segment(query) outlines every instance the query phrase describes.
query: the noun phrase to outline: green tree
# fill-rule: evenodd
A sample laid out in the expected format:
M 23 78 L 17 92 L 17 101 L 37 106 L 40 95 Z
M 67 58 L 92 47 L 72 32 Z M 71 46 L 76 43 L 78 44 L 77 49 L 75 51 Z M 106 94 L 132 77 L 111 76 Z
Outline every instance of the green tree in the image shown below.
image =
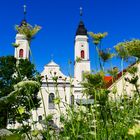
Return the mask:
M 20 123 L 22 123 L 22 121 L 27 121 L 30 117 L 31 114 L 28 112 L 32 109 L 39 107 L 39 100 L 37 96 L 37 94 L 39 90 L 39 84 L 36 86 L 31 85 L 29 82 L 25 84 L 17 84 L 21 81 L 24 83 L 24 81 L 40 81 L 38 77 L 39 77 L 37 71 L 36 71 L 34 66 L 30 61 L 26 60 L 18 60 L 18 65 L 16 59 L 12 56 L 7 56 L 5 57 L 0 57 L 0 99 L 4 98 L 8 100 L 0 104 L 0 128 L 6 128 L 8 121 L 8 119 L 11 123 L 15 123 L 13 122 L 17 121 Z M 17 90 L 16 94 L 11 94 L 16 90 Z M 21 109 L 25 109 L 24 110 L 21 114 Z

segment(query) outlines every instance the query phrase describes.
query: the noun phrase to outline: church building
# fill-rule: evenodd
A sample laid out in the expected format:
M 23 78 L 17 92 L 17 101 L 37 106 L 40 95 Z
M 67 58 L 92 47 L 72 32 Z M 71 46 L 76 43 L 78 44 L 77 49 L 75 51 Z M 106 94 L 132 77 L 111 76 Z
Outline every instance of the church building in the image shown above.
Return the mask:
M 60 67 L 60 66 L 53 61 L 53 60 L 44 66 L 44 70 L 41 72 L 42 80 L 42 84 L 41 89 L 39 93 L 39 97 L 43 100 L 41 100 L 41 105 L 38 109 L 36 115 L 36 111 L 33 111 L 33 116 L 34 120 L 39 122 L 44 119 L 45 115 L 44 113 L 47 112 L 46 113 L 47 115 L 52 114 L 53 114 L 53 119 L 52 121 L 58 126 L 60 126 L 60 112 L 65 114 L 65 110 L 67 106 L 75 105 L 79 103 L 79 100 L 86 100 L 82 93 L 82 88 L 83 90 L 81 83 L 83 80 L 83 74 L 86 72 L 90 72 L 90 63 L 89 50 L 89 46 L 87 30 L 85 26 L 83 21 L 81 20 L 77 28 L 75 36 L 74 52 L 74 76 L 73 78 L 65 75 L 61 72 Z M 30 60 L 30 53 L 28 40 L 26 39 L 25 35 L 17 33 L 15 43 L 19 45 L 15 49 L 15 55 L 14 55 L 16 59 L 26 59 Z M 28 24 L 25 19 L 21 22 L 20 26 L 24 26 Z M 41 124 L 37 124 L 37 126 L 41 129 L 42 125 Z M 54 102 L 58 102 L 59 103 L 54 103 Z M 45 112 L 44 110 L 45 107 Z

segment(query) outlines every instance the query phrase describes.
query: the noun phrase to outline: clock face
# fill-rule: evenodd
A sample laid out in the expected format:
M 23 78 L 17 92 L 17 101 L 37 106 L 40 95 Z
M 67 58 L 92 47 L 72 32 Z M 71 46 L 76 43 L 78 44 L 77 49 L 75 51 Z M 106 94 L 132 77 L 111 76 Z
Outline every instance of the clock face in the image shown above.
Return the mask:
M 84 47 L 83 43 L 81 46 L 82 47 Z

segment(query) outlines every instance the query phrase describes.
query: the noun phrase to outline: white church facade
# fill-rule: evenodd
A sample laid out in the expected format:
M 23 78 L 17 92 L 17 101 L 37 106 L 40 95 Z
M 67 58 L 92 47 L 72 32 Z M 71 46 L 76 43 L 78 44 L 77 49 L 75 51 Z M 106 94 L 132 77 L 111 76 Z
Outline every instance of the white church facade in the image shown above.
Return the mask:
M 38 109 L 36 115 L 36 111 L 33 111 L 33 116 L 34 120 L 39 122 L 44 119 L 46 113 L 47 115 L 52 114 L 53 114 L 53 119 L 54 123 L 58 126 L 60 126 L 60 112 L 65 114 L 66 105 L 67 106 L 69 106 L 75 104 L 76 106 L 76 103 L 79 99 L 84 100 L 85 98 L 82 93 L 83 88 L 82 87 L 81 83 L 83 79 L 83 73 L 88 72 L 90 72 L 90 64 L 89 51 L 89 47 L 87 31 L 83 22 L 84 21 L 80 21 L 76 32 L 74 49 L 75 51 L 75 55 L 74 59 L 75 63 L 74 68 L 74 77 L 70 77 L 63 74 L 60 69 L 60 65 L 56 64 L 52 59 L 51 62 L 44 66 L 44 70 L 41 72 L 42 80 L 42 85 L 39 93 L 39 97 L 44 100 L 41 100 L 41 105 Z M 19 45 L 18 46 L 15 50 L 15 55 L 14 55 L 16 59 L 26 59 L 30 60 L 30 54 L 29 45 L 27 40 L 25 36 L 20 34 L 17 34 L 15 43 Z M 23 20 L 20 26 L 24 26 L 26 23 L 27 25 L 26 20 Z M 57 99 L 58 101 L 56 102 L 60 102 L 58 106 L 55 102 L 53 101 Z M 37 124 L 39 128 L 43 127 L 39 124 Z

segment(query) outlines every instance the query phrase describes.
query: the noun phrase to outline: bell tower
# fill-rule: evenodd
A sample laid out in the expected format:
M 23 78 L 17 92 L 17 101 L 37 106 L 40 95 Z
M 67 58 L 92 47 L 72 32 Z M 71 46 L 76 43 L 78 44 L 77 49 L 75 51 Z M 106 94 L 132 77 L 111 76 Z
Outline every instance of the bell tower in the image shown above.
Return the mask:
M 80 82 L 83 80 L 83 73 L 86 72 L 90 72 L 90 67 L 89 52 L 89 45 L 88 40 L 87 29 L 86 29 L 84 24 L 82 20 L 81 20 L 78 27 L 76 32 L 75 43 L 75 61 L 74 72 L 74 76 L 76 79 L 77 80 Z M 80 16 L 82 16 L 82 8 L 80 8 Z
M 14 55 L 16 59 L 28 59 L 29 60 L 30 55 L 29 44 L 28 40 L 27 40 L 25 35 L 23 34 L 17 33 L 16 37 L 15 40 L 16 38 L 15 45 L 16 45 L 15 50 L 15 54 Z M 28 24 L 26 20 L 26 5 L 24 5 L 24 18 L 19 26 L 21 28 L 23 28 L 27 26 Z

